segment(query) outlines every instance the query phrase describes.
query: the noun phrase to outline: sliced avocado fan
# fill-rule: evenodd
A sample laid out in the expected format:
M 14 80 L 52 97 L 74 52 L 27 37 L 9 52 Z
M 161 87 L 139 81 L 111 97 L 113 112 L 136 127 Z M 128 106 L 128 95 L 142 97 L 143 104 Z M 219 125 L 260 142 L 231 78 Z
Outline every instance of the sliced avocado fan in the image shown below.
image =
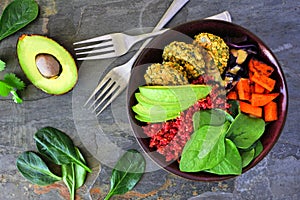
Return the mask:
M 211 91 L 211 87 L 204 85 L 183 85 L 179 86 L 143 86 L 139 87 L 139 92 L 135 93 L 135 96 L 138 103 L 131 108 L 136 113 L 135 118 L 140 121 L 145 122 L 149 122 L 153 123 L 158 122 L 162 122 L 174 119 L 180 116 L 181 112 L 187 109 L 193 105 L 199 100 L 205 98 Z

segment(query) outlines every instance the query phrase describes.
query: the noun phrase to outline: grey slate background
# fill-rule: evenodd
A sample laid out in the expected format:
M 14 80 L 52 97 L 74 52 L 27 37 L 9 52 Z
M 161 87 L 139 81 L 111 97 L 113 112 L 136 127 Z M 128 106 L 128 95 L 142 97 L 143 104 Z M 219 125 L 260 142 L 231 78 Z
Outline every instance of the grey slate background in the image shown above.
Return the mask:
M 63 130 L 71 135 L 77 145 L 83 149 L 88 160 L 94 171 L 90 176 L 85 187 L 79 191 L 79 199 L 103 199 L 109 188 L 109 180 L 111 168 L 103 165 L 99 168 L 99 163 L 87 150 L 81 141 L 74 121 L 72 101 L 74 97 L 73 92 L 60 96 L 50 96 L 38 90 L 27 81 L 19 67 L 16 55 L 16 47 L 17 38 L 23 33 L 31 33 L 47 35 L 63 45 L 74 55 L 72 43 L 79 40 L 114 32 L 120 32 L 136 28 L 154 26 L 170 4 L 171 0 L 138 0 L 90 0 L 86 1 L 74 0 L 38 0 L 40 7 L 40 15 L 36 21 L 12 36 L 0 42 L 0 58 L 7 63 L 7 71 L 15 72 L 26 81 L 29 85 L 22 95 L 26 101 L 21 105 L 16 105 L 10 99 L 0 98 L 0 199 L 48 199 L 68 199 L 66 188 L 61 184 L 57 184 L 52 187 L 41 188 L 34 186 L 25 180 L 16 170 L 15 161 L 20 152 L 35 149 L 32 137 L 36 130 L 45 126 L 52 126 Z M 300 5 L 299 1 L 289 0 L 245 1 L 247 0 L 225 1 L 191 0 L 173 19 L 167 26 L 171 27 L 189 21 L 203 18 L 227 10 L 231 13 L 233 22 L 250 30 L 263 40 L 273 51 L 282 67 L 287 81 L 289 93 L 289 108 L 288 115 L 284 129 L 277 143 L 267 157 L 260 162 L 255 168 L 236 178 L 225 181 L 209 183 L 191 181 L 180 178 L 161 170 L 146 174 L 134 190 L 125 195 L 115 197 L 114 199 L 234 199 L 274 199 L 279 200 L 283 199 L 292 200 L 300 199 L 300 135 L 298 130 L 300 99 L 299 89 L 300 79 L 299 59 Z M 114 125 L 110 125 L 112 119 L 109 110 L 101 123 L 105 131 L 109 131 L 110 126 L 117 129 Z M 10 0 L 1 0 L 0 7 L 1 12 Z M 113 105 L 111 109 L 118 106 L 118 102 Z

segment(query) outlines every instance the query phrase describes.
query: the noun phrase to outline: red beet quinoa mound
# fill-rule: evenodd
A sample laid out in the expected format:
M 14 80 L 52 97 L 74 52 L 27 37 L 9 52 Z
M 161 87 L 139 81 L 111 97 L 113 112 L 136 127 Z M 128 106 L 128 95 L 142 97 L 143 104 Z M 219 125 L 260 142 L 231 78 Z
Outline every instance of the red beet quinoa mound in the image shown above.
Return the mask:
M 206 84 L 212 86 L 212 90 L 209 96 L 196 102 L 195 104 L 188 109 L 186 111 L 182 112 L 180 116 L 173 120 L 161 123 L 150 123 L 143 127 L 144 132 L 150 139 L 150 143 L 149 147 L 155 150 L 164 156 L 166 161 L 172 161 L 180 158 L 181 153 L 183 148 L 193 132 L 193 122 L 192 118 L 194 113 L 201 110 L 216 108 L 226 109 L 227 107 L 225 95 L 222 95 L 224 88 L 221 87 L 219 83 L 215 82 L 212 77 L 204 77 L 202 76 L 192 82 L 192 84 Z

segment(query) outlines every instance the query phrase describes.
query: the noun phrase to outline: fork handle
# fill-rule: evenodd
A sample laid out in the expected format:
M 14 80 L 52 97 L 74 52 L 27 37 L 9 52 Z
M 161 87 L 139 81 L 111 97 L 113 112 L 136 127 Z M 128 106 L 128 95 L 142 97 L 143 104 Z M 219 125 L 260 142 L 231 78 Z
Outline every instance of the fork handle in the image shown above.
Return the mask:
M 158 23 L 152 31 L 152 33 L 157 31 L 163 28 L 174 16 L 189 0 L 174 0 L 167 10 Z M 133 64 L 141 52 L 152 39 L 152 38 L 146 40 L 135 54 L 128 62 L 128 64 L 129 62 L 132 66 Z M 130 70 L 132 69 L 127 69 Z
M 157 31 L 163 28 L 174 16 L 189 0 L 174 0 L 160 20 L 153 30 L 153 31 Z

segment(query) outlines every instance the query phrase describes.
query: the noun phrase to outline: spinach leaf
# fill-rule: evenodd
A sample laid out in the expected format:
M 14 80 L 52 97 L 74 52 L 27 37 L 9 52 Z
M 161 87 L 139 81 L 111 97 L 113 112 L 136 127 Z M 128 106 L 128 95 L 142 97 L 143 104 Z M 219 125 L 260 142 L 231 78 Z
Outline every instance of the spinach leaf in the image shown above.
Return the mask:
M 87 171 L 84 168 L 77 164 L 75 164 L 75 188 L 77 189 L 81 187 L 84 183 L 87 175 Z M 85 165 L 86 163 L 86 162 L 83 156 L 80 151 L 76 146 L 75 148 L 76 152 L 81 162 L 82 161 Z
M 254 158 L 255 153 L 255 149 L 253 147 L 253 149 L 246 151 L 242 151 L 240 155 L 241 155 L 242 159 L 242 167 L 245 167 L 250 164 L 250 163 Z
M 240 113 L 240 109 L 239 102 L 235 100 L 228 100 L 227 102 L 230 106 L 228 110 L 229 110 L 229 112 L 233 118 L 237 118 L 235 117 Z
M 86 178 L 87 173 L 85 169 L 79 165 L 74 163 L 68 163 L 70 164 L 65 164 L 61 166 L 62 168 L 62 175 L 64 183 L 66 184 L 69 190 L 71 200 L 74 200 L 75 198 L 76 189 L 80 188 L 84 183 Z M 81 161 L 85 164 L 85 162 L 84 158 L 77 147 L 75 147 L 76 152 Z
M 56 181 L 63 180 L 67 186 L 69 190 L 70 194 L 70 199 L 73 200 L 75 199 L 76 190 L 84 184 L 86 178 L 87 172 L 89 169 L 86 165 L 86 161 L 78 148 L 74 146 L 72 140 L 64 133 L 57 129 L 50 127 L 46 127 L 37 131 L 34 137 L 37 147 L 41 154 L 47 157 L 48 159 L 56 164 L 61 165 L 62 177 L 59 177 L 51 173 L 47 166 L 39 156 L 32 152 L 25 152 L 18 158 L 17 162 L 17 166 L 19 170 L 25 178 L 29 179 L 32 183 L 40 185 L 46 185 L 54 183 Z
M 15 0 L 7 6 L 4 10 L 1 17 L 0 22 L 0 41 L 24 27 L 34 20 L 38 15 L 38 9 L 39 11 L 38 4 L 33 0 Z
M 145 168 L 145 161 L 143 156 L 136 150 L 131 149 L 133 150 L 128 150 L 119 160 L 116 164 L 112 172 L 111 181 L 111 185 L 110 190 L 105 199 L 106 200 L 110 199 L 113 195 L 119 194 L 123 194 L 131 190 L 138 183 L 142 176 L 144 172 Z
M 69 163 L 71 164 L 64 164 L 60 167 L 62 167 L 62 177 L 64 182 L 67 186 L 69 190 L 70 195 L 70 199 L 73 200 L 75 199 L 75 184 L 76 186 L 75 179 L 76 181 L 75 172 L 75 164 L 73 163 Z
M 234 143 L 230 140 L 229 139 L 225 139 L 225 156 L 224 158 L 219 164 L 212 168 L 205 171 L 212 173 L 220 175 L 227 175 L 231 174 L 233 175 L 237 175 L 241 174 L 242 170 L 242 160 L 239 152 Z
M 181 171 L 188 172 L 196 172 L 212 168 L 222 161 L 225 155 L 225 145 L 224 138 L 229 125 L 229 121 L 220 126 L 204 126 L 200 127 L 197 131 L 193 133 L 190 139 L 186 144 L 184 148 L 182 153 L 179 167 Z
M 220 126 L 224 124 L 226 120 L 226 115 L 225 111 L 218 109 L 212 109 L 210 110 L 202 110 L 194 113 L 193 118 L 193 122 L 194 130 L 198 130 L 200 126 L 201 127 L 205 125 L 216 126 Z
M 241 113 L 235 118 L 235 119 L 229 128 L 226 137 L 232 140 L 238 148 L 245 149 L 247 149 L 252 145 L 261 137 L 264 132 L 265 128 L 265 123 L 263 119 L 251 117 L 245 114 Z
M 256 143 L 255 149 L 255 153 L 254 158 L 256 158 L 263 150 L 263 146 L 260 140 L 259 139 Z
M 16 165 L 18 169 L 23 176 L 34 184 L 40 185 L 43 186 L 52 184 L 57 181 L 59 181 L 63 178 L 57 176 L 51 172 L 43 160 L 36 154 L 32 152 L 26 151 L 28 152 L 24 152 L 17 158 Z
M 250 162 L 256 158 L 262 151 L 263 150 L 263 146 L 260 140 L 256 141 L 252 146 L 251 144 L 251 147 L 245 150 L 244 149 L 240 149 L 240 154 L 242 158 L 243 167 L 245 167 L 250 164 Z
M 60 165 L 72 163 L 72 162 L 77 164 L 83 167 L 86 171 L 91 172 L 91 169 L 89 168 L 79 159 L 72 141 L 66 134 L 59 130 L 55 128 L 51 127 L 46 127 L 37 131 L 34 136 L 38 150 L 50 160 L 54 163 Z

